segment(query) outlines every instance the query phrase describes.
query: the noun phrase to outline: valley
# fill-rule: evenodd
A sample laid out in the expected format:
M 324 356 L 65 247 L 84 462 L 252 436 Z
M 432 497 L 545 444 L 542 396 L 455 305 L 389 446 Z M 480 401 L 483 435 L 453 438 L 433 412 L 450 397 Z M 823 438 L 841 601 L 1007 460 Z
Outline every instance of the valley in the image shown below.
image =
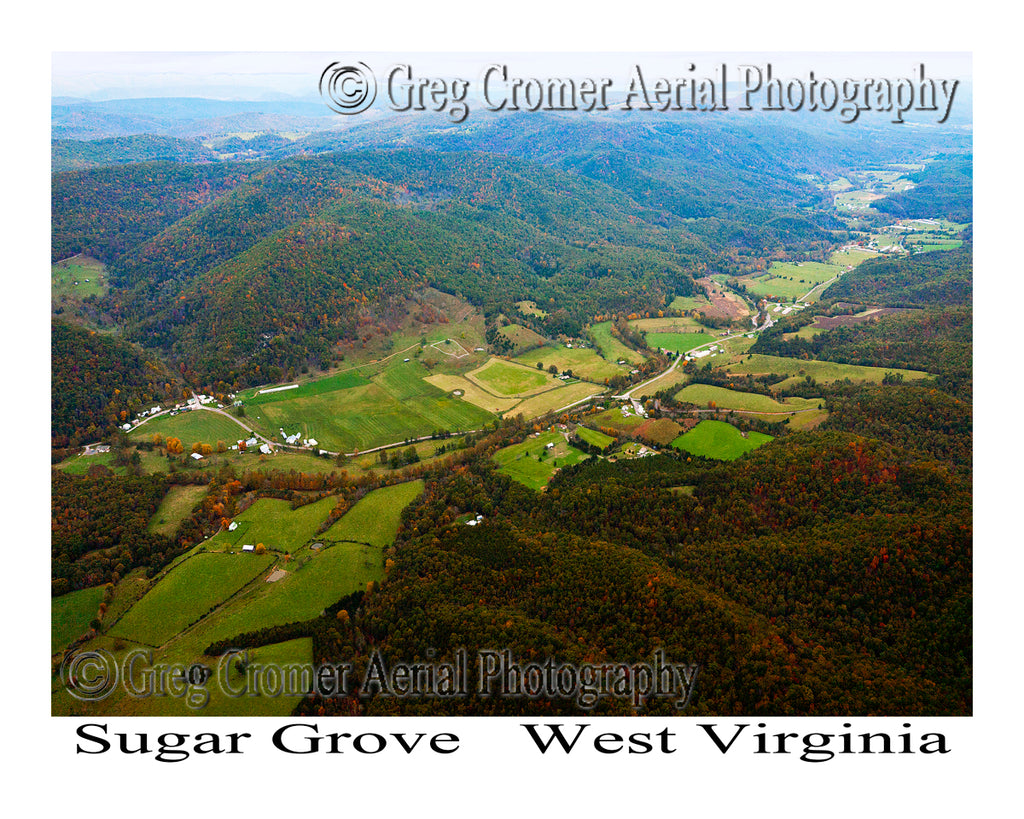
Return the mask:
M 347 663 L 365 671 L 373 649 L 411 660 L 494 646 L 570 662 L 639 661 L 657 647 L 700 664 L 702 686 L 691 706 L 698 715 L 969 714 L 971 710 L 972 201 L 970 144 L 958 130 L 852 136 L 755 120 L 643 122 L 620 117 L 493 116 L 464 129 L 389 121 L 337 137 L 284 107 L 270 130 L 240 128 L 193 143 L 183 122 L 143 139 L 62 133 L 53 146 L 51 288 L 52 377 L 51 702 L 54 715 L 579 714 L 570 702 L 469 698 L 456 702 L 290 691 L 235 698 L 224 693 L 261 665 Z M 218 673 L 222 685 L 198 686 L 201 701 L 119 688 L 95 703 L 84 700 L 63 670 L 78 650 Z M 608 697 L 595 712 L 624 715 L 627 705 Z

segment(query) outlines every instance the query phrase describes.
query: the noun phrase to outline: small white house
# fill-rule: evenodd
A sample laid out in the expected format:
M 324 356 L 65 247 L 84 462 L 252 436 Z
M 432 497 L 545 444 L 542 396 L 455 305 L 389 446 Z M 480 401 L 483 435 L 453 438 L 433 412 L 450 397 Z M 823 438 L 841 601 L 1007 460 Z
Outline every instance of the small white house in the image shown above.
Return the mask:
M 195 460 L 199 460 L 203 459 L 203 456 L 199 453 L 191 453 L 191 458 Z
M 255 544 L 244 544 L 242 548 L 243 553 L 244 552 L 253 552 L 255 548 Z
M 238 523 L 233 521 L 228 527 L 228 531 L 233 531 L 238 528 Z
M 259 447 L 259 451 L 263 454 L 267 455 L 271 454 L 272 450 L 268 444 L 264 443 Z

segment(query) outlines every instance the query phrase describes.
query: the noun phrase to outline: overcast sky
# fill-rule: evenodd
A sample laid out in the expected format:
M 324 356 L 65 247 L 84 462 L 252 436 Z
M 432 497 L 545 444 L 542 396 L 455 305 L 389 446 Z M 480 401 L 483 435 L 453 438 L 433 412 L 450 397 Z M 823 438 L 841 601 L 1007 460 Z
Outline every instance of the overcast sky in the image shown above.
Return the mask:
M 771 64 L 776 76 L 805 78 L 812 69 L 817 77 L 888 78 L 915 77 L 919 63 L 924 63 L 929 77 L 970 80 L 972 68 L 970 53 L 857 53 L 729 52 L 707 53 L 698 52 L 529 53 L 503 52 L 469 53 L 367 52 L 354 53 L 226 52 L 54 52 L 52 59 L 52 94 L 98 100 L 150 96 L 204 96 L 221 99 L 262 99 L 282 96 L 316 98 L 319 77 L 325 67 L 333 61 L 364 61 L 379 75 L 397 63 L 409 63 L 417 76 L 461 77 L 475 83 L 484 69 L 492 63 L 506 63 L 515 77 L 611 77 L 617 85 L 625 81 L 634 63 L 640 64 L 646 76 L 687 76 L 690 62 L 695 64 L 697 77 L 723 63 L 729 66 Z

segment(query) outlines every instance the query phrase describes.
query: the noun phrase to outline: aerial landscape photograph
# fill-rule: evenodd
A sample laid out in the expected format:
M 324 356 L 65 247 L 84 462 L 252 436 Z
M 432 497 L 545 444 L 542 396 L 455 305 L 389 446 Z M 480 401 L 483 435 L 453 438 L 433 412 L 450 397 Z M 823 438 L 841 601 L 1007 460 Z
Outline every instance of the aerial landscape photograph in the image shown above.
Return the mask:
M 53 53 L 50 110 L 50 475 L 51 715 L 62 717 L 533 717 L 970 717 L 974 712 L 973 89 L 970 53 L 680 54 L 126 53 Z

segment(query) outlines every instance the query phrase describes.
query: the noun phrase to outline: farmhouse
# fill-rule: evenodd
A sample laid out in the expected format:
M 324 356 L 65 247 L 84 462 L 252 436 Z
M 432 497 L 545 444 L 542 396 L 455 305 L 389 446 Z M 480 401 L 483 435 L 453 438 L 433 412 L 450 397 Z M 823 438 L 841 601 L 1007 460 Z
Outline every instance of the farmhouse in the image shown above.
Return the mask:
M 256 549 L 254 544 L 244 544 L 242 548 L 242 552 L 252 552 Z
M 272 450 L 268 444 L 264 443 L 259 448 L 259 450 L 262 454 L 267 455 L 271 454 Z
M 191 453 L 191 458 L 195 460 L 202 460 L 203 456 L 199 453 Z

